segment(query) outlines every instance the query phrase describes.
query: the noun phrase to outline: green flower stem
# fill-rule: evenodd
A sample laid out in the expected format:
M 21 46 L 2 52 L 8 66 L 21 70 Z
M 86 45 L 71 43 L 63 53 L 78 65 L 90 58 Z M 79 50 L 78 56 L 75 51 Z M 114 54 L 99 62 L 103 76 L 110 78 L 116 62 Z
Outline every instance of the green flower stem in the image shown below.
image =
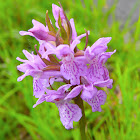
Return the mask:
M 85 130 L 86 122 L 84 108 L 83 101 L 80 97 L 80 95 L 78 95 L 74 100 L 75 103 L 81 108 L 82 112 L 82 117 L 79 122 L 80 131 L 81 139 L 82 140 L 87 140 Z

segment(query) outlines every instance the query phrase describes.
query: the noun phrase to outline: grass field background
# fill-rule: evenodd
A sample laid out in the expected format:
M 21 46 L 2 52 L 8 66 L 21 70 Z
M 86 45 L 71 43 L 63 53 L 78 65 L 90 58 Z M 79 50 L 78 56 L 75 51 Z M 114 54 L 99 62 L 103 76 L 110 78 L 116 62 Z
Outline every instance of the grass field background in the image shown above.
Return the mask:
M 74 18 L 76 28 L 78 35 L 86 31 L 83 29 L 90 30 L 89 42 L 88 45 L 92 45 L 99 37 L 112 37 L 112 41 L 108 44 L 109 48 L 108 51 L 117 50 L 112 56 L 107 63 L 107 66 L 110 72 L 110 76 L 114 81 L 113 89 L 109 90 L 103 87 L 107 94 L 107 102 L 102 107 L 103 111 L 101 113 L 97 112 L 93 113 L 89 105 L 85 104 L 86 111 L 87 125 L 89 135 L 93 140 L 93 135 L 96 140 L 140 140 L 140 62 L 140 18 L 134 23 L 130 25 L 130 19 L 135 9 L 133 8 L 130 12 L 130 16 L 124 25 L 120 27 L 120 22 L 116 20 L 115 15 L 116 2 L 109 8 L 105 0 L 98 0 L 97 5 L 91 0 L 76 0 L 68 1 L 60 0 L 61 3 L 69 19 Z M 45 102 L 41 104 L 34 109 L 31 107 L 35 104 L 36 100 L 33 96 L 32 77 L 27 77 L 21 82 L 17 82 L 17 77 L 23 74 L 16 70 L 16 66 L 21 63 L 16 60 L 16 57 L 25 58 L 22 52 L 23 48 L 30 52 L 34 49 L 34 45 L 38 42 L 33 38 L 29 36 L 25 36 L 23 37 L 19 35 L 19 30 L 29 30 L 32 26 L 32 18 L 45 24 L 45 15 L 47 8 L 49 11 L 49 16 L 54 24 L 54 20 L 52 16 L 52 3 L 58 4 L 57 0 L 36 0 L 32 1 L 26 0 L 14 0 L 16 1 L 8 0 L 0 0 L 0 76 L 0 140 L 60 140 L 80 140 L 80 135 L 78 127 L 78 123 L 74 123 L 74 130 L 66 130 L 60 121 L 58 109 L 54 104 Z M 85 39 L 83 39 L 81 45 L 78 47 L 83 48 L 85 45 Z M 111 22 L 107 22 L 110 17 Z

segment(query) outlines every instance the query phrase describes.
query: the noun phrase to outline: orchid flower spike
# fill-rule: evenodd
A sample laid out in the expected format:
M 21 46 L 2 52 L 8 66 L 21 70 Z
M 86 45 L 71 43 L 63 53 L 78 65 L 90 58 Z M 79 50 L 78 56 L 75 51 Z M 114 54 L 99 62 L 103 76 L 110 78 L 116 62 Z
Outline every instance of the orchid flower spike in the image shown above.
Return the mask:
M 39 43 L 39 51 L 36 47 L 32 48 L 35 50 L 30 53 L 26 50 L 23 50 L 23 53 L 27 59 L 25 60 L 17 57 L 18 62 L 19 61 L 23 63 L 17 66 L 18 71 L 25 73 L 16 80 L 21 81 L 27 76 L 33 76 L 33 95 L 38 99 L 36 103 L 33 107 L 35 107 L 43 102 L 55 103 L 58 108 L 61 122 L 66 129 L 73 129 L 73 121 L 79 121 L 84 113 L 78 104 L 73 102 L 78 99 L 87 102 L 91 107 L 93 112 L 97 111 L 101 112 L 101 105 L 105 104 L 105 102 L 107 97 L 106 92 L 98 88 L 103 87 L 112 88 L 113 80 L 109 76 L 109 72 L 105 64 L 110 57 L 117 51 L 115 50 L 112 52 L 106 52 L 108 47 L 107 46 L 111 39 L 111 37 L 103 37 L 97 40 L 92 46 L 88 46 L 89 31 L 78 36 L 75 28 L 74 19 L 68 19 L 61 5 L 59 6 L 52 4 L 52 11 L 55 21 L 56 28 L 54 27 L 48 15 L 48 10 L 46 13 L 46 25 L 44 25 L 38 21 L 32 19 L 33 27 L 27 31 L 19 31 L 20 35 L 29 35 L 36 38 Z M 79 50 L 77 46 L 81 45 L 81 39 L 86 36 L 85 46 L 82 46 L 83 50 Z M 59 83 L 60 87 L 55 89 L 54 83 Z

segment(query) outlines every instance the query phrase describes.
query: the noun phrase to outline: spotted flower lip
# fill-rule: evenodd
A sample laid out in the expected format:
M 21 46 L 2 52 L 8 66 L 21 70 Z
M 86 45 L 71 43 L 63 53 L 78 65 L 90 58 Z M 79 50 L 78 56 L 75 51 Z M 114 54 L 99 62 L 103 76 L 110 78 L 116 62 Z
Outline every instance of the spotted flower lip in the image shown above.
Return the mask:
M 109 77 L 109 72 L 105 64 L 110 57 L 117 51 L 115 50 L 112 52 L 106 52 L 108 48 L 107 46 L 111 39 L 111 37 L 103 37 L 98 39 L 92 46 L 88 46 L 88 35 L 91 33 L 88 31 L 78 36 L 75 28 L 74 19 L 68 19 L 61 5 L 59 6 L 52 4 L 52 12 L 55 20 L 56 29 L 53 25 L 48 15 L 48 10 L 46 13 L 46 26 L 39 22 L 33 19 L 32 21 L 33 27 L 27 31 L 20 31 L 20 36 L 29 35 L 36 38 L 39 43 L 39 49 L 37 45 L 36 45 L 31 53 L 26 50 L 23 50 L 23 54 L 25 55 L 26 59 L 17 58 L 18 62 L 19 61 L 23 63 L 17 66 L 17 68 L 20 71 L 24 73 L 22 76 L 18 77 L 17 81 L 22 81 L 25 77 L 29 75 L 33 77 L 33 96 L 39 100 L 33 105 L 33 108 L 40 104 L 44 102 L 54 103 L 58 108 L 61 122 L 66 129 L 73 129 L 73 121 L 77 122 L 81 119 L 82 115 L 82 111 L 79 107 L 77 103 L 74 104 L 75 99 L 80 98 L 91 106 L 93 112 L 97 111 L 101 112 L 101 106 L 105 103 L 107 96 L 104 91 L 99 89 L 105 87 L 112 88 L 113 80 Z M 81 46 L 81 39 L 86 36 L 85 46 Z M 57 82 L 60 85 L 57 89 L 56 87 Z M 85 49 L 81 50 L 80 51 L 80 47 Z
M 107 96 L 105 92 L 101 90 L 99 90 L 96 95 L 96 97 L 95 95 L 92 99 L 88 99 L 84 98 L 83 100 L 87 102 L 92 108 L 92 112 L 98 111 L 101 112 L 102 110 L 100 106 L 104 104 L 106 100 Z

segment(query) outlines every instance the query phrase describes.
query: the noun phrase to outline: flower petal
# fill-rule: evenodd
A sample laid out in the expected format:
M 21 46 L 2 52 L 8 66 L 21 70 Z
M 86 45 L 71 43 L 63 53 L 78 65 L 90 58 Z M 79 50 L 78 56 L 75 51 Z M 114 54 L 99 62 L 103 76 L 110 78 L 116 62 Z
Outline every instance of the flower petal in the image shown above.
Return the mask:
M 23 76 L 18 77 L 17 81 L 22 81 L 26 76 L 31 75 L 32 77 L 39 78 L 41 76 L 42 72 L 41 70 L 28 70 L 24 73 L 26 74 L 21 75 Z
M 75 40 L 79 40 L 86 36 L 86 33 L 85 33 L 83 34 L 82 34 L 75 38 Z M 90 31 L 88 31 L 88 36 L 90 33 Z
M 91 98 L 93 99 L 84 99 L 84 101 L 86 101 L 92 108 L 92 112 L 98 111 L 101 112 L 101 108 L 99 104 L 98 99 L 95 97 Z
M 57 91 L 61 93 L 63 93 L 67 90 L 72 86 L 71 84 L 68 84 L 64 85 L 60 87 L 59 87 Z
M 34 68 L 30 65 L 26 63 L 24 63 L 17 66 L 17 68 L 18 70 L 25 73 L 27 70 L 30 70 Z
M 24 35 L 29 35 L 35 37 L 39 42 L 39 38 L 41 40 L 46 40 L 46 41 L 50 40 L 54 40 L 54 37 L 53 37 L 49 35 L 48 35 L 47 31 L 48 33 L 48 28 L 46 27 L 41 23 L 33 19 L 32 21 L 33 25 L 33 28 L 29 29 L 27 33 L 27 31 L 20 31 L 19 34 L 23 36 Z
M 105 52 L 107 49 L 107 43 L 109 43 L 111 39 L 111 37 L 105 37 L 98 39 L 91 47 L 92 53 L 93 51 L 95 55 Z
M 100 55 L 99 59 L 99 63 L 105 64 L 108 58 L 110 58 L 112 54 L 113 54 L 117 51 L 115 50 L 112 52 L 107 52 Z
M 45 100 L 46 95 L 42 95 L 37 101 L 36 104 L 33 105 L 33 109 L 34 108 L 38 105 L 45 101 L 46 99 Z
M 34 38 L 34 36 L 31 32 L 25 31 L 21 31 L 18 33 L 22 36 L 27 35 L 33 36 Z
M 47 79 L 53 76 L 54 77 L 55 75 L 56 78 L 62 76 L 61 72 L 60 71 L 56 71 L 52 70 L 50 71 L 46 71 L 42 72 L 42 74 L 40 76 L 41 79 L 46 79 L 47 77 Z
M 104 105 L 105 102 L 107 97 L 106 93 L 102 90 L 99 90 L 97 93 L 97 97 L 99 101 L 100 106 L 101 105 Z
M 88 68 L 87 67 L 87 61 L 84 56 L 79 56 L 81 57 L 77 57 L 74 59 L 78 69 L 78 74 L 79 76 L 83 76 L 87 75 Z
M 71 79 L 73 75 L 77 75 L 78 73 L 77 67 L 75 63 L 72 61 L 68 61 L 70 62 L 63 63 L 60 68 L 60 70 L 64 78 L 68 79 L 67 80 Z
M 51 90 L 47 89 L 45 90 L 47 94 L 46 97 L 46 101 L 49 102 L 54 102 L 64 99 L 65 95 L 65 91 L 70 88 L 71 85 L 69 84 L 65 84 L 67 85 L 64 85 L 60 87 L 59 87 L 57 91 L 55 90 Z
M 18 77 L 17 81 L 22 81 L 25 77 L 29 75 L 29 73 L 26 73 L 22 75 L 23 76 Z
M 71 43 L 70 47 L 73 52 L 74 50 L 76 46 L 76 45 L 80 43 L 80 40 L 75 40 Z
M 53 36 L 48 34 L 48 32 L 42 29 L 38 29 L 34 28 L 36 29 L 33 28 L 28 31 L 31 32 L 34 36 L 40 40 L 49 41 L 55 41 L 55 37 Z
M 16 59 L 21 62 L 27 62 L 29 60 L 20 59 L 22 58 L 17 57 Z
M 83 85 L 79 85 L 77 86 L 71 90 L 69 94 L 66 96 L 64 100 L 69 99 L 71 99 L 79 95 L 82 89 L 83 89 Z
M 65 19 L 65 17 L 63 13 L 63 10 L 58 6 L 54 4 L 52 4 L 52 9 L 53 15 L 57 23 L 58 21 L 59 15 L 59 11 L 60 13 L 61 20 Z
M 82 112 L 80 108 L 79 109 L 78 105 L 69 103 L 67 102 L 63 103 L 56 103 L 56 107 L 57 106 L 59 111 L 60 119 L 63 125 L 66 129 L 72 129 L 73 127 L 73 121 L 75 121 L 75 122 L 79 121 L 82 116 Z
M 104 66 L 103 67 L 103 74 L 104 80 L 108 80 L 109 78 L 109 73 L 108 69 Z
M 73 40 L 77 37 L 77 33 L 75 28 L 74 19 L 72 19 L 74 18 L 70 19 L 70 23 L 72 28 L 72 40 Z
M 103 81 L 104 80 L 102 74 L 101 75 L 102 71 L 102 68 L 103 70 L 102 66 L 95 62 L 96 63 L 91 64 L 89 68 L 88 69 L 87 76 L 88 80 L 92 82 Z
M 112 85 L 113 81 L 112 79 L 108 79 L 104 81 L 100 81 L 94 82 L 94 86 L 103 87 L 107 87 L 111 85 Z
M 43 45 L 47 51 L 43 53 L 45 54 L 42 54 L 42 58 L 44 58 L 48 59 L 48 55 L 51 54 L 58 54 L 58 51 L 56 51 L 56 47 L 50 43 L 46 42 L 45 41 L 45 45 L 44 43 Z
M 34 59 L 34 55 L 30 53 L 26 50 L 23 50 L 23 52 L 26 57 L 29 61 L 33 61 Z
M 71 53 L 72 53 L 72 51 L 69 46 L 70 45 L 68 45 L 64 44 L 66 45 L 61 45 L 57 46 L 56 51 L 59 53 L 56 53 L 56 54 L 58 58 L 62 58 L 62 57 Z
M 61 94 L 54 90 L 52 91 L 51 89 L 51 94 L 47 92 L 49 91 L 47 90 L 46 89 L 47 94 L 45 98 L 47 102 L 54 102 L 58 101 L 64 98 L 65 97 L 64 93 Z M 56 100 L 57 101 L 55 101 L 55 100 Z
M 42 82 L 42 81 L 43 80 L 39 79 L 34 78 L 33 81 L 33 92 L 34 94 L 33 95 L 37 98 L 38 98 L 44 94 L 45 92 Z
M 101 112 L 102 109 L 101 109 L 100 105 L 103 105 L 105 103 L 106 97 L 107 97 L 105 92 L 101 90 L 100 90 L 96 93 L 98 94 L 91 99 L 85 99 L 87 98 L 83 99 L 83 100 L 87 102 L 92 108 L 93 113 L 94 112 L 97 111 Z
M 81 95 L 81 98 L 83 99 L 87 98 L 85 99 L 90 99 L 94 97 L 96 95 L 97 91 L 97 89 L 91 84 L 87 86 L 84 85 L 83 87 L 83 91 Z
M 48 31 L 48 28 L 43 25 L 43 24 L 38 21 L 33 19 L 32 21 L 33 25 L 33 28 L 31 28 L 32 30 L 34 28 L 35 29 L 40 29 Z
M 84 54 L 88 61 L 91 61 L 94 57 L 95 56 L 94 52 L 91 52 L 91 48 L 88 46 L 85 51 Z

